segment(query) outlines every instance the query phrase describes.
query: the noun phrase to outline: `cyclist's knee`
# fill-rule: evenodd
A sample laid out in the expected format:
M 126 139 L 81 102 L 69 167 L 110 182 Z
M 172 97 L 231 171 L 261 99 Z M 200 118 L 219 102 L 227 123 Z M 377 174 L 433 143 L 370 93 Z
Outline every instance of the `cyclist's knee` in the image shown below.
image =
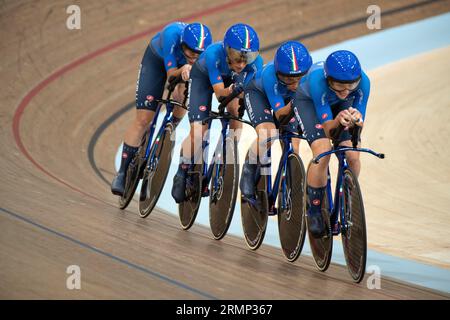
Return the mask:
M 322 153 L 327 152 L 331 150 L 331 146 L 330 141 L 329 139 L 320 139 L 313 141 L 311 145 L 311 148 L 314 156 L 317 156 Z
M 226 108 L 229 113 L 235 116 L 238 116 L 239 112 L 238 111 L 240 106 L 239 103 L 239 99 L 235 98 L 228 104 Z
M 265 122 L 258 124 L 255 129 L 257 133 L 258 139 L 258 144 L 260 149 L 264 149 L 270 146 L 273 138 L 277 137 L 278 133 L 278 131 L 276 128 L 275 124 L 272 122 Z
M 262 140 L 276 137 L 278 135 L 278 131 L 276 128 L 274 123 L 270 122 L 264 122 L 258 125 L 257 125 L 255 129 L 260 140 Z
M 330 141 L 329 139 L 319 139 L 312 142 L 311 146 L 312 152 L 314 157 L 315 157 L 325 152 L 327 152 L 331 150 L 331 146 Z M 317 165 L 320 167 L 326 168 L 328 166 L 331 156 L 329 155 L 324 157 L 323 157 Z
M 293 138 L 292 141 L 293 148 L 295 153 L 299 155 L 300 153 L 300 147 L 301 139 Z
M 258 124 L 255 129 L 256 129 L 258 135 L 263 134 L 268 135 L 266 134 L 274 135 L 276 134 L 272 131 L 276 131 L 276 128 L 274 123 L 272 122 L 264 122 L 259 124 Z
M 360 162 L 360 153 L 358 152 L 346 152 L 346 154 L 345 154 L 347 162 L 351 168 L 356 168 L 356 166 L 359 166 Z M 340 146 L 351 147 L 352 147 L 352 145 L 351 141 L 344 141 L 340 143 Z
M 351 168 L 359 167 L 360 163 L 359 153 L 355 152 L 347 152 L 346 154 L 346 158 L 347 162 Z

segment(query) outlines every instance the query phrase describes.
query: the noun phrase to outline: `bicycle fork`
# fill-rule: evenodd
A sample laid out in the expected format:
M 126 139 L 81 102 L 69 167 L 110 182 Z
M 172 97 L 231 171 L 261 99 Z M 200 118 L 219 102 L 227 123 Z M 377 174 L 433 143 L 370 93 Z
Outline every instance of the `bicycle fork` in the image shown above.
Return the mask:
M 271 171 L 267 174 L 267 184 L 269 199 L 269 215 L 276 215 L 279 209 L 283 211 L 291 207 L 290 199 L 290 195 L 287 194 L 287 179 L 291 179 L 291 177 L 287 176 L 287 172 L 289 172 L 289 166 L 288 157 L 293 151 L 292 144 L 290 139 L 283 139 L 282 148 L 282 156 L 280 160 L 277 173 L 275 179 L 274 187 L 272 187 Z M 275 203 L 277 199 L 280 186 L 281 181 L 281 208 L 276 209 Z M 271 155 L 271 148 L 268 148 L 267 155 L 270 159 Z M 266 169 L 270 170 L 270 166 Z
M 349 226 L 345 216 L 344 199 L 343 200 L 345 190 L 343 190 L 343 175 L 345 170 L 348 166 L 344 153 L 337 153 L 336 156 L 339 162 L 339 167 L 337 175 L 335 191 L 335 196 L 333 208 L 328 212 L 332 212 L 330 219 L 331 226 L 333 235 L 338 235 L 345 230 L 347 230 Z M 331 192 L 331 179 L 329 169 L 328 170 L 328 182 L 327 186 L 328 190 L 328 197 L 329 201 L 332 197 Z M 331 200 L 329 203 L 332 204 Z
M 229 119 L 221 119 L 222 127 L 221 133 L 221 137 L 216 148 L 211 161 L 212 161 L 207 170 L 205 168 L 206 176 L 205 182 L 206 184 L 206 189 L 208 189 L 208 186 L 211 179 L 213 179 L 213 190 L 208 190 L 208 194 L 212 191 L 213 202 L 219 199 L 223 190 L 223 181 L 222 177 L 225 173 L 227 161 L 227 146 L 226 139 L 229 133 Z M 216 172 L 214 176 L 212 176 L 212 172 Z M 222 173 L 220 168 L 222 164 Z M 222 148 L 219 148 L 220 143 Z M 217 169 L 214 171 L 213 169 Z

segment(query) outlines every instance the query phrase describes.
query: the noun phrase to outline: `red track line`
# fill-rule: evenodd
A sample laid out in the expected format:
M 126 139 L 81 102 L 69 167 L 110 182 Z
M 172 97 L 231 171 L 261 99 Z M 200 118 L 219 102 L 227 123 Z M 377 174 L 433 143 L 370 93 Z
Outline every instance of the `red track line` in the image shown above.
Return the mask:
M 109 205 L 111 204 L 79 189 L 71 185 L 47 170 L 41 165 L 29 154 L 22 141 L 20 134 L 20 122 L 23 114 L 30 101 L 42 90 L 55 80 L 59 78 L 66 73 L 72 70 L 86 62 L 114 49 L 146 36 L 163 28 L 168 23 L 164 23 L 150 28 L 144 31 L 114 42 L 106 46 L 84 56 L 62 67 L 40 82 L 30 91 L 25 96 L 21 101 L 14 114 L 12 128 L 15 141 L 18 148 L 32 164 L 47 175 L 64 185 L 75 191 Z M 253 0 L 236 0 L 195 13 L 181 18 L 178 20 L 188 21 L 213 14 Z

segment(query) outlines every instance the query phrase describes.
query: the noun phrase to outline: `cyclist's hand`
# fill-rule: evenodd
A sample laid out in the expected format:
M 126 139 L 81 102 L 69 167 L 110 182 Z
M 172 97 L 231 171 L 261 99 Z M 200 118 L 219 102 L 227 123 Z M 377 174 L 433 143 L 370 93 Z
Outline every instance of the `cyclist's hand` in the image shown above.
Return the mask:
M 362 114 L 356 108 L 350 107 L 348 110 L 350 113 L 351 114 L 353 123 L 357 125 L 362 127 L 363 125 Z
M 232 74 L 232 79 L 233 83 L 238 84 L 243 84 L 245 79 L 246 73 L 246 72 L 237 73 L 233 71 Z
M 242 93 L 244 89 L 244 85 L 241 83 L 234 83 L 232 86 L 232 93 L 234 94 L 238 94 Z
M 342 126 L 347 127 L 349 127 L 352 123 L 352 116 L 349 110 L 342 110 L 336 117 L 336 118 Z
M 181 67 L 181 76 L 183 81 L 188 81 L 190 76 L 190 72 L 192 67 L 190 64 L 186 64 Z

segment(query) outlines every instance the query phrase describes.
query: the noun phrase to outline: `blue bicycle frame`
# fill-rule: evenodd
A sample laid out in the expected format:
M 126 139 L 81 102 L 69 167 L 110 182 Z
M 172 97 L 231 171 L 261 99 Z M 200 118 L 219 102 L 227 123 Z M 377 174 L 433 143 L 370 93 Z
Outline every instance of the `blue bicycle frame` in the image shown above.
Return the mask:
M 151 164 L 153 159 L 154 159 L 158 144 L 159 144 L 159 140 L 164 131 L 167 124 L 172 121 L 173 117 L 173 110 L 175 105 L 183 107 L 183 104 L 176 101 L 170 99 L 170 93 L 167 99 L 158 99 L 159 104 L 152 121 L 150 125 L 149 136 L 149 142 L 146 149 L 145 156 L 145 162 L 149 159 L 152 160 L 147 162 L 147 166 Z M 159 130 L 156 136 L 155 141 L 153 141 L 153 136 L 156 129 L 157 122 L 160 111 L 163 104 L 167 105 L 166 106 L 166 113 L 163 120 Z M 155 143 L 155 146 L 152 150 L 152 147 Z
M 208 165 L 206 161 L 203 163 L 202 170 L 202 176 L 204 177 L 204 181 L 206 186 L 208 185 L 212 176 L 214 165 L 217 167 L 215 172 L 214 181 L 214 190 L 217 190 L 218 185 L 218 181 L 220 170 L 219 171 L 220 162 L 214 161 L 217 155 L 214 154 L 209 165 Z M 226 140 L 225 140 L 229 133 L 229 125 L 230 119 L 226 118 L 220 118 L 222 127 L 221 132 L 221 140 L 217 143 L 222 143 L 222 152 L 221 156 L 224 164 L 226 163 Z M 209 131 L 211 127 L 212 121 L 209 121 L 208 126 L 208 132 L 207 139 L 203 141 L 202 146 L 202 150 L 204 150 L 204 159 L 206 160 L 208 156 L 210 142 L 209 144 Z
M 331 191 L 331 175 L 328 167 L 327 176 L 327 189 L 328 209 L 331 216 L 330 219 L 331 225 L 334 226 L 337 222 L 338 216 L 340 219 L 341 225 L 345 229 L 349 228 L 346 221 L 343 203 L 343 192 L 342 188 L 343 182 L 344 171 L 349 168 L 348 164 L 345 157 L 345 152 L 349 151 L 358 152 L 363 152 L 371 154 L 382 159 L 385 157 L 383 153 L 377 153 L 372 150 L 365 148 L 358 148 L 338 146 L 327 152 L 322 153 L 312 160 L 316 165 L 320 159 L 331 154 L 335 154 L 339 162 L 336 187 L 335 190 L 334 204 L 333 201 L 333 197 Z M 341 227 L 336 230 L 333 230 L 333 235 L 339 235 L 341 231 Z
M 216 168 L 214 179 L 214 190 L 217 190 L 220 170 L 219 166 L 221 165 L 221 161 L 215 161 L 217 148 L 215 150 L 210 164 L 208 166 L 206 159 L 208 158 L 209 146 L 209 134 L 213 120 L 221 120 L 222 129 L 221 130 L 221 140 L 217 143 L 222 143 L 222 152 L 221 157 L 224 164 L 226 163 L 227 158 L 226 147 L 227 149 L 226 139 L 229 134 L 229 126 L 230 120 L 234 120 L 251 125 L 253 125 L 248 121 L 244 120 L 231 115 L 227 112 L 224 112 L 225 107 L 232 99 L 236 98 L 238 94 L 233 93 L 224 99 L 219 105 L 219 112 L 210 112 L 210 116 L 203 121 L 203 123 L 208 122 L 208 133 L 206 137 L 202 142 L 202 155 L 205 160 L 202 165 L 202 175 L 203 179 L 202 183 L 206 186 L 206 192 L 202 192 L 202 196 L 208 196 L 207 187 L 212 177 L 212 174 L 215 164 Z M 193 163 L 190 168 L 193 169 Z
M 274 204 L 277 198 L 279 189 L 280 180 L 285 177 L 287 169 L 288 163 L 288 156 L 293 153 L 292 138 L 305 139 L 302 135 L 295 134 L 291 132 L 285 132 L 279 136 L 270 138 L 265 141 L 266 144 L 278 138 L 283 143 L 282 154 L 275 179 L 275 183 L 272 188 L 272 177 L 270 173 L 267 177 L 267 191 L 269 203 L 269 215 L 276 215 L 277 213 L 275 209 Z M 286 206 L 285 200 L 286 184 L 286 179 L 284 179 L 281 188 L 283 197 L 282 200 L 282 207 Z M 270 160 L 271 156 L 271 148 L 268 148 L 266 155 Z

